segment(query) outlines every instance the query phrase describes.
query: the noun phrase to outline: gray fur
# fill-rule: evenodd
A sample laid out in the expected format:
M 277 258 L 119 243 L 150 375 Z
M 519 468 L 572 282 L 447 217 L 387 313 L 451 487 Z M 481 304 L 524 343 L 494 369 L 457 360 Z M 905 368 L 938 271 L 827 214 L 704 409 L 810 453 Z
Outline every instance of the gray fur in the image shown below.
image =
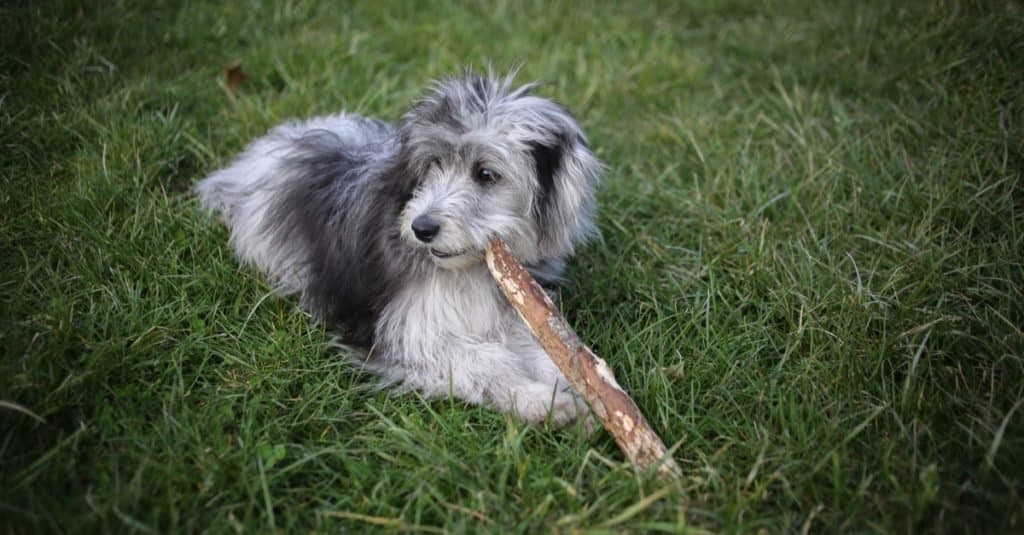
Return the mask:
M 466 75 L 440 82 L 394 126 L 374 119 L 342 114 L 282 124 L 251 144 L 233 163 L 202 181 L 195 187 L 204 208 L 219 214 L 231 232 L 230 242 L 241 260 L 265 273 L 282 294 L 298 293 L 302 306 L 339 333 L 346 344 L 363 349 L 364 365 L 387 382 L 431 396 L 454 395 L 469 402 L 509 411 L 528 421 L 569 422 L 585 408 L 501 294 L 483 264 L 483 252 L 492 235 L 501 237 L 544 285 L 555 285 L 573 248 L 593 234 L 594 191 L 603 168 L 591 152 L 576 120 L 556 103 L 531 95 L 532 84 L 513 89 L 511 77 Z M 441 225 L 433 238 L 422 233 L 424 220 Z M 419 239 L 411 222 L 420 217 Z

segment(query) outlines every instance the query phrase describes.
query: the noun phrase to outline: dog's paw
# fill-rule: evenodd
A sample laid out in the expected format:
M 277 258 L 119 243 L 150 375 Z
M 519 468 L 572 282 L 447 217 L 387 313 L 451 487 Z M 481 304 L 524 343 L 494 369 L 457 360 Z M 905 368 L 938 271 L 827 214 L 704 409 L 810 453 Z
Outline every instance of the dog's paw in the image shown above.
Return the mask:
M 593 431 L 595 424 L 595 419 L 589 407 L 582 398 L 570 390 L 560 392 L 555 397 L 548 413 L 548 417 L 553 424 L 560 427 L 578 421 L 582 420 L 584 428 L 588 435 Z
M 582 418 L 584 427 L 588 434 L 592 431 L 595 425 L 593 417 L 589 408 L 584 400 L 569 389 L 561 389 L 556 391 L 552 385 L 536 383 L 522 387 L 510 392 L 511 409 L 518 418 L 526 422 L 537 424 L 543 424 L 549 422 L 556 426 L 561 427 Z

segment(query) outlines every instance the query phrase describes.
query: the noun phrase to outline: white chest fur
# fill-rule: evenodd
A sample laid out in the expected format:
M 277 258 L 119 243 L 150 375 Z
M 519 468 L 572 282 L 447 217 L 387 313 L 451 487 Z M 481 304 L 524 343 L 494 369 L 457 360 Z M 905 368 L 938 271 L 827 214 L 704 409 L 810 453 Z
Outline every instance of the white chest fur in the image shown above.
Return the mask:
M 412 364 L 416 361 L 429 360 L 442 355 L 454 344 L 473 344 L 504 343 L 511 332 L 522 330 L 513 310 L 505 301 L 485 266 L 481 265 L 466 269 L 456 270 L 435 269 L 433 273 L 409 285 L 395 296 L 383 312 L 377 333 L 377 340 L 387 340 L 389 360 Z

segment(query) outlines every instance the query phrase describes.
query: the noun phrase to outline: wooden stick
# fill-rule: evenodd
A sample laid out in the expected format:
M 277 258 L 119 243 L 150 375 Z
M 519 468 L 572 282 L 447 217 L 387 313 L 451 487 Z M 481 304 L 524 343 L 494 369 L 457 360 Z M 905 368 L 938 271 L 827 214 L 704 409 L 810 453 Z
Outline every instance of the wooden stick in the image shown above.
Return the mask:
M 486 253 L 486 261 L 491 273 L 506 297 L 571 385 L 590 405 L 594 413 L 612 435 L 631 463 L 642 471 L 657 463 L 660 475 L 678 476 L 682 473 L 673 458 L 669 456 L 662 440 L 652 429 L 633 400 L 618 384 L 606 362 L 592 352 L 572 329 L 543 289 L 514 257 L 505 244 L 498 239 L 493 239 Z

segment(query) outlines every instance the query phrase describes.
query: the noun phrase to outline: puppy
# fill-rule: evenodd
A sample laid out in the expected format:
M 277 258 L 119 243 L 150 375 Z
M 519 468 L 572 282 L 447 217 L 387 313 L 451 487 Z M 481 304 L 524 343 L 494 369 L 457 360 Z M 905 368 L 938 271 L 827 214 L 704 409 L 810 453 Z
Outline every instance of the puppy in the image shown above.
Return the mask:
M 234 162 L 200 182 L 195 189 L 204 208 L 219 215 L 230 230 L 230 243 L 241 260 L 266 274 L 280 294 L 298 294 L 302 307 L 341 336 L 345 345 L 359 349 L 360 362 L 387 383 L 432 397 L 450 395 L 511 413 L 528 422 L 568 423 L 588 410 L 501 294 L 483 262 L 483 253 L 491 237 L 500 237 L 543 285 L 554 288 L 573 249 L 594 233 L 594 192 L 603 169 L 576 120 L 558 104 L 531 94 L 535 83 L 514 88 L 511 75 L 501 78 L 468 74 L 439 82 L 395 124 L 345 113 L 282 124 L 249 145 Z

